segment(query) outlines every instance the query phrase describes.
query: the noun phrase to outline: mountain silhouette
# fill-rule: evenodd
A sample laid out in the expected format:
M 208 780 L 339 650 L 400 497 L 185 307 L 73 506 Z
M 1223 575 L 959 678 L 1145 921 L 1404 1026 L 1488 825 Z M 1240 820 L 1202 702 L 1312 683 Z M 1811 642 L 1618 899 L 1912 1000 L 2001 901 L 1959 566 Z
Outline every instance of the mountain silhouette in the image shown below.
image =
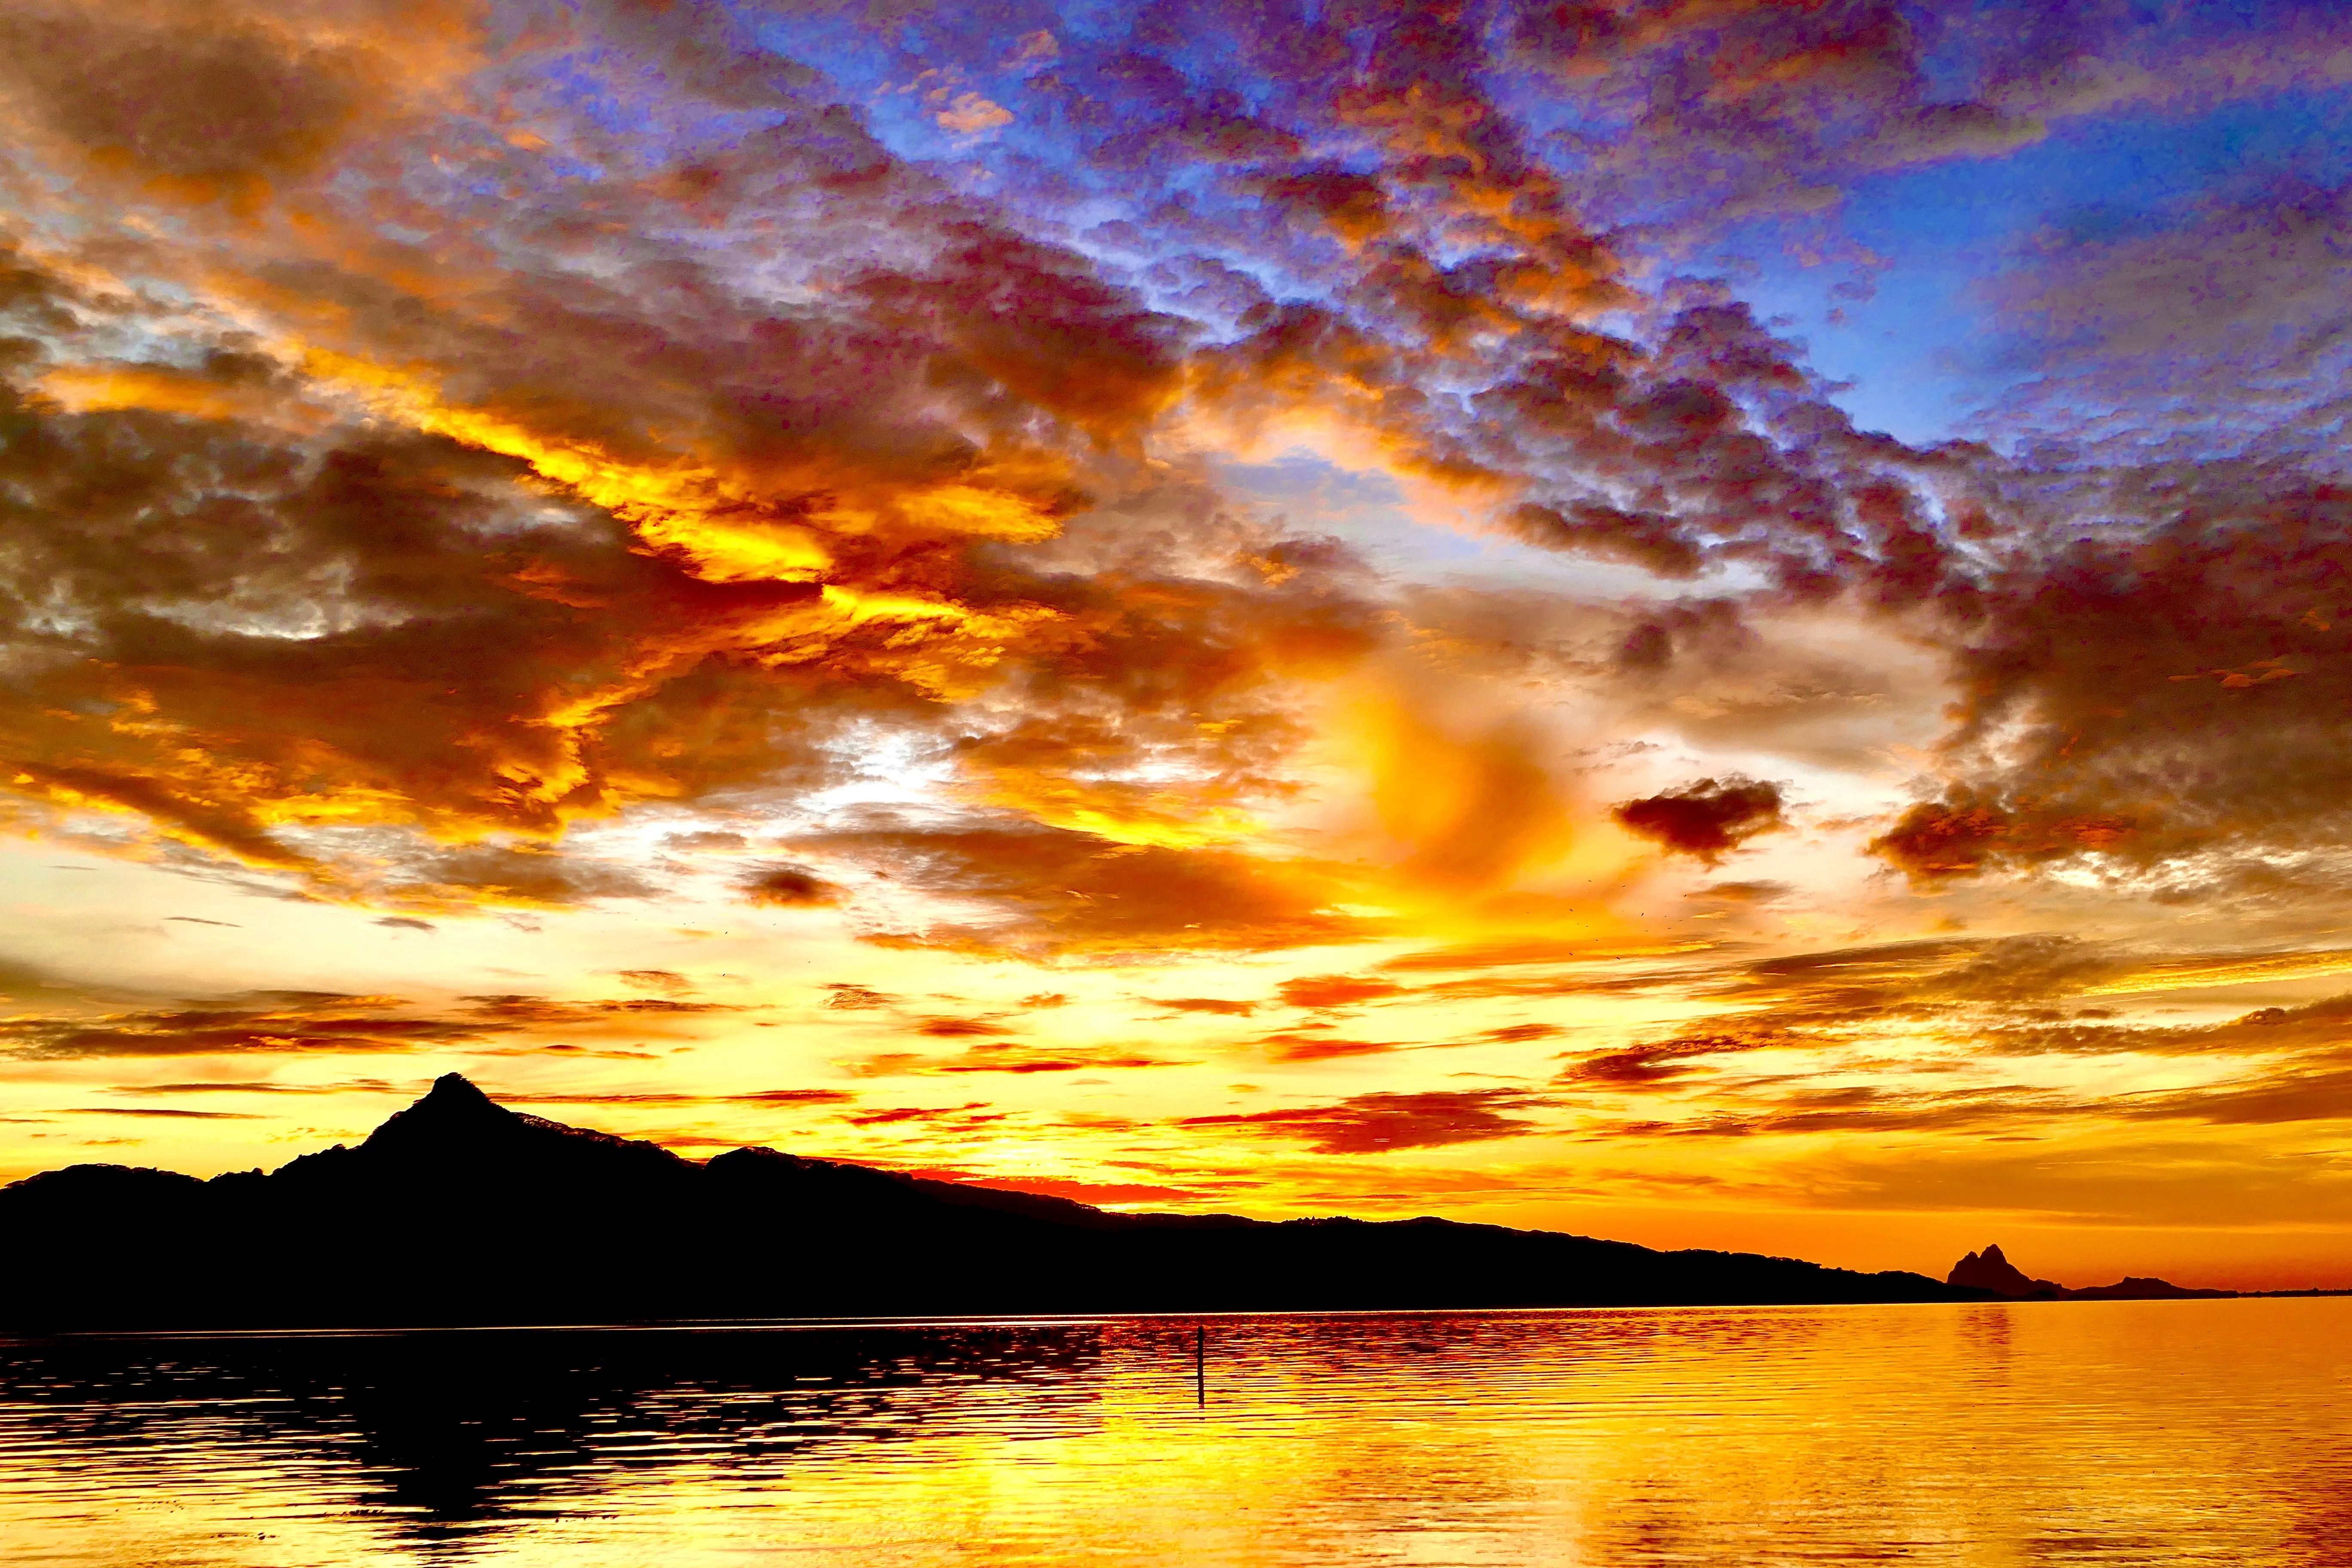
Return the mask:
M 199 1178 L 155 1170 L 80 1164 L 0 1187 L 0 1237 L 14 1279 L 0 1295 L 0 1325 L 40 1329 L 579 1323 L 781 1317 L 1886 1301 L 1979 1299 L 1985 1292 L 1902 1272 L 1856 1273 L 1790 1259 L 1713 1251 L 1659 1252 L 1630 1244 L 1424 1218 L 1379 1223 L 1336 1217 L 1265 1223 L 1226 1215 L 1118 1215 L 1062 1199 L 945 1183 L 751 1147 L 695 1163 L 654 1145 L 515 1113 L 453 1073 L 359 1143 L 300 1156 L 278 1170 Z
M 2235 1297 L 2239 1292 L 2183 1288 L 2155 1278 L 2127 1277 L 2113 1286 L 2068 1289 L 2047 1280 L 2029 1279 L 2006 1258 L 1999 1246 L 1993 1244 L 1980 1253 L 1969 1252 L 1952 1268 L 1946 1281 L 1952 1287 L 1986 1291 L 2011 1299 L 2078 1300 L 2162 1300 Z
M 2029 1279 L 2008 1260 L 1998 1245 L 1989 1246 L 1980 1253 L 1969 1252 L 1952 1268 L 1946 1281 L 1952 1286 L 1987 1290 L 2002 1297 L 2054 1299 L 2063 1294 L 2064 1289 L 2050 1281 Z

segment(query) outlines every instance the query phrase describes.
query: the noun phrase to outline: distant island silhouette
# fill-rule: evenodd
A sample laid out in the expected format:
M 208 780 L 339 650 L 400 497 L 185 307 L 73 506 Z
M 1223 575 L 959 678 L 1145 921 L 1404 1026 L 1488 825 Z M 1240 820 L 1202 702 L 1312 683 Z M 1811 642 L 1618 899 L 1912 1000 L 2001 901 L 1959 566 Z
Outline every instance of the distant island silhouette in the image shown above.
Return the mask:
M 2030 1279 L 2008 1260 L 1998 1245 L 1990 1245 L 1980 1253 L 1969 1252 L 1952 1268 L 1946 1282 L 1953 1287 L 1986 1291 L 2000 1297 L 2020 1300 L 2151 1300 L 2231 1298 L 2242 1294 L 2236 1291 L 2179 1287 L 2158 1278 L 2126 1277 L 2113 1286 L 2068 1289 L 2046 1280 Z M 2265 1292 L 2269 1294 L 2296 1294 L 2301 1292 Z
M 2039 1291 L 1990 1247 L 1940 1282 L 1912 1272 L 1860 1273 L 1788 1258 L 1706 1250 L 1663 1252 L 1627 1243 L 1427 1218 L 1384 1222 L 1328 1217 L 1270 1223 L 1226 1215 L 1118 1215 L 1059 1198 L 949 1183 L 750 1147 L 695 1163 L 662 1148 L 508 1110 L 454 1072 L 357 1145 L 304 1154 L 274 1172 L 231 1173 L 206 1180 L 159 1170 L 90 1163 L 47 1173 L 0 1188 L 0 1240 L 12 1267 L 0 1298 L 0 1326 L 22 1330 L 478 1325 L 924 1315 L 1879 1302 L 1989 1300 Z

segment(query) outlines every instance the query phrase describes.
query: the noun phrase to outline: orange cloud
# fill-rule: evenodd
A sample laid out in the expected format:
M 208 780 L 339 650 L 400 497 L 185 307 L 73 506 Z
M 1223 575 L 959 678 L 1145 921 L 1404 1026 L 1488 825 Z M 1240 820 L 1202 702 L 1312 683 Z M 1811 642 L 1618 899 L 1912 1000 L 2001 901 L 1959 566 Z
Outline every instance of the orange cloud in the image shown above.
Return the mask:
M 1405 987 L 1378 977 L 1332 974 L 1297 977 L 1283 982 L 1277 988 L 1277 995 L 1286 1005 L 1314 1009 L 1330 1009 L 1402 994 Z
M 1488 1089 L 1400 1094 L 1378 1093 L 1355 1096 L 1328 1106 L 1186 1118 L 1181 1125 L 1235 1129 L 1270 1137 L 1300 1141 L 1322 1153 L 1367 1153 L 1489 1141 L 1517 1136 L 1534 1130 L 1536 1123 L 1507 1112 L 1542 1104 L 1538 1099 L 1511 1090 Z

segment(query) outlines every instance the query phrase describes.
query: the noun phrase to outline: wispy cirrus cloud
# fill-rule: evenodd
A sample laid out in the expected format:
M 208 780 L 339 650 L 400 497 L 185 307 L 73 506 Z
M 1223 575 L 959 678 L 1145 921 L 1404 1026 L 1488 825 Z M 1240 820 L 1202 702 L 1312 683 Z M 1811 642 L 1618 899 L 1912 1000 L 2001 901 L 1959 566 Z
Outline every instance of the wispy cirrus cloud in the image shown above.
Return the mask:
M 1182 1126 L 1229 1129 L 1304 1142 L 1318 1152 L 1339 1154 L 1377 1152 L 1483 1142 L 1513 1137 L 1533 1131 L 1537 1123 L 1508 1112 L 1542 1104 L 1538 1098 L 1505 1089 L 1357 1095 L 1329 1105 L 1186 1118 Z

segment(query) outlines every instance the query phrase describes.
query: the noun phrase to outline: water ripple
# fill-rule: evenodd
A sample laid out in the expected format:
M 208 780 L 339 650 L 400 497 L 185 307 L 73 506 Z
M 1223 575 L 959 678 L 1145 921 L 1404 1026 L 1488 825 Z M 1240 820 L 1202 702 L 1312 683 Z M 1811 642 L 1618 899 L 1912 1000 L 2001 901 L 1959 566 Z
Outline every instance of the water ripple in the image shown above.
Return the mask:
M 2282 1568 L 2352 1563 L 2352 1300 L 1456 1314 L 91 1339 L 0 1342 L 0 1545 L 11 1563 L 268 1568 L 371 1562 L 620 1567 L 757 1560 L 916 1568 L 981 1562 L 1072 1568 L 1171 1563 L 1277 1568 L 1349 1564 L 2220 1564 Z M 1208 1331 L 1208 1401 L 1195 1404 L 1194 1329 Z

